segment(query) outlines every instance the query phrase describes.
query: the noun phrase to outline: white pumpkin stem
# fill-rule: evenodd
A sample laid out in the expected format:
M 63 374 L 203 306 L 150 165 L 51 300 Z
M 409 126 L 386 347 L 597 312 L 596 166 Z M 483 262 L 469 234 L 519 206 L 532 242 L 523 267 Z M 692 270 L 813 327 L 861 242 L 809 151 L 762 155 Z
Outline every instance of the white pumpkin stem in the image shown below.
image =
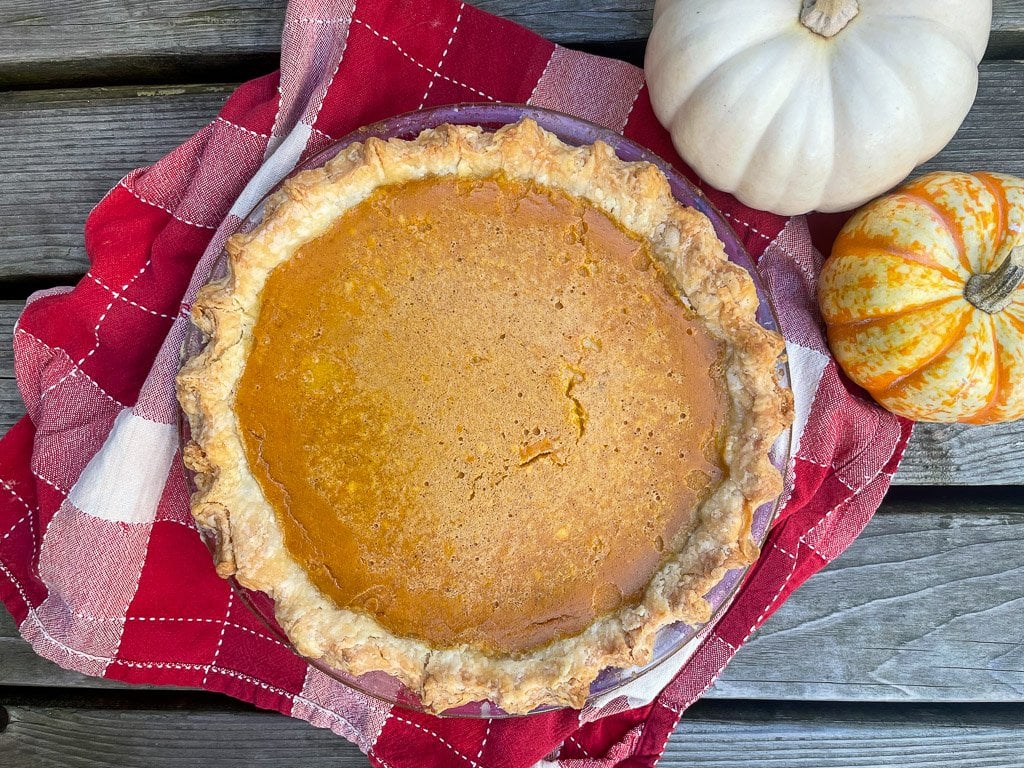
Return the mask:
M 1003 310 L 1010 302 L 1013 294 L 1024 280 L 1024 244 L 1013 249 L 994 272 L 973 275 L 966 283 L 964 295 L 967 300 L 979 309 L 992 315 Z
M 831 38 L 846 27 L 849 22 L 859 13 L 859 5 L 857 0 L 803 0 L 800 18 L 801 23 L 808 29 L 816 34 L 825 38 Z

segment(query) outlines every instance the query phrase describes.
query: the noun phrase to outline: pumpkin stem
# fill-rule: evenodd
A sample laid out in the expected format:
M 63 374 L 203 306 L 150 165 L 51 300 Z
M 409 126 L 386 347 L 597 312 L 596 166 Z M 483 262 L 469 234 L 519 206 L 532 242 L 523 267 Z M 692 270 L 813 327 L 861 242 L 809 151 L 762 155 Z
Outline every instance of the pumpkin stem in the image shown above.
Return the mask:
M 964 295 L 967 300 L 979 309 L 991 314 L 1001 311 L 1010 303 L 1012 295 L 1024 281 L 1024 244 L 1013 249 L 994 272 L 973 275 L 966 283 Z
M 803 0 L 800 18 L 801 23 L 808 29 L 818 35 L 825 38 L 831 38 L 846 27 L 849 22 L 859 13 L 859 5 L 857 0 Z

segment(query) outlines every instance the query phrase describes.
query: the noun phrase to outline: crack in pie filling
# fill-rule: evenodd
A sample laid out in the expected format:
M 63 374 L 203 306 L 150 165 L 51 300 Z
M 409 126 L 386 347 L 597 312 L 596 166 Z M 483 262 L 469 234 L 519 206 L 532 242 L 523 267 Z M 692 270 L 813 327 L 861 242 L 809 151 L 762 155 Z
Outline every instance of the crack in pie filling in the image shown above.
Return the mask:
M 228 241 L 229 275 L 201 289 L 192 318 L 210 341 L 178 374 L 178 395 L 193 432 L 185 460 L 197 476 L 192 512 L 201 526 L 216 533 L 218 572 L 274 597 L 279 622 L 300 653 L 355 675 L 378 670 L 397 676 L 434 712 L 486 698 L 516 714 L 544 704 L 580 706 L 601 669 L 647 662 L 657 630 L 673 621 L 707 621 L 705 594 L 729 568 L 752 562 L 758 551 L 749 534 L 753 509 L 780 493 L 781 478 L 768 459 L 769 447 L 791 418 L 791 401 L 774 376 L 782 339 L 756 323 L 757 295 L 748 273 L 728 261 L 707 217 L 674 201 L 664 176 L 651 164 L 621 162 L 605 144 L 571 148 L 528 120 L 490 133 L 477 128 L 442 126 L 409 141 L 372 139 L 345 149 L 321 169 L 299 173 L 269 199 L 261 225 Z

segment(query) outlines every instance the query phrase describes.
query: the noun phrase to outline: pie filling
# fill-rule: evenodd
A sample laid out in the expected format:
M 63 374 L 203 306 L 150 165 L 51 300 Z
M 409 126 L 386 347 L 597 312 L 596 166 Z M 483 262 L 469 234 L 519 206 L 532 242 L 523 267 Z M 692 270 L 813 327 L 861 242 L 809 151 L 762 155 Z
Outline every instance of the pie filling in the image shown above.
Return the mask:
M 499 177 L 472 180 L 443 177 L 380 188 L 272 273 L 266 286 L 247 364 L 237 391 L 236 410 L 250 467 L 278 518 L 287 548 L 320 590 L 340 607 L 369 614 L 394 635 L 414 637 L 435 648 L 472 647 L 488 654 L 515 654 L 579 633 L 600 617 L 638 599 L 653 575 L 694 526 L 697 506 L 723 478 L 719 444 L 727 410 L 721 346 L 668 287 L 645 242 L 626 232 L 593 205 L 555 190 Z

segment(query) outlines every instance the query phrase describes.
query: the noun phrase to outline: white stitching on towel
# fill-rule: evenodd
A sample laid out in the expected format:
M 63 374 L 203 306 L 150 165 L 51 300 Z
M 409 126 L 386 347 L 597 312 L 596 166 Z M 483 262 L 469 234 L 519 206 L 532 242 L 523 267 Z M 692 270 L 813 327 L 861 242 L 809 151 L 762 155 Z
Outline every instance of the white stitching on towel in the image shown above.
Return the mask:
M 171 209 L 161 204 L 146 198 L 135 190 L 130 188 L 122 181 L 117 185 L 124 188 L 134 197 L 142 202 L 169 213 L 173 218 L 183 223 L 193 226 L 212 230 L 216 230 L 219 225 L 211 225 L 195 222 L 178 215 Z
M 74 375 L 75 371 L 81 367 L 87 359 L 91 357 L 99 348 L 101 344 L 99 333 L 102 324 L 113 306 L 116 299 L 111 299 L 101 315 L 93 329 L 95 343 L 92 349 L 78 361 L 66 375 L 42 392 L 40 396 L 40 401 L 44 400 L 48 393 Z M 150 257 L 141 268 L 120 288 L 122 295 L 138 278 L 142 276 L 151 264 L 152 259 Z M 117 402 L 113 397 L 107 395 L 112 401 Z M 105 393 L 101 386 L 100 391 Z
M 334 137 L 323 131 L 319 129 L 314 126 L 310 126 L 310 130 L 320 135 L 326 139 L 330 142 L 337 141 Z
M 392 45 L 407 59 L 423 70 L 429 73 L 434 77 L 438 77 L 446 81 L 464 88 L 491 101 L 497 101 L 496 98 L 463 82 L 440 73 L 421 63 L 402 48 L 400 44 L 388 36 L 379 32 L 367 23 L 357 18 L 353 18 L 353 22 L 360 24 L 376 36 Z
M 198 617 L 171 617 L 127 616 L 125 621 L 162 622 L 193 623 L 223 623 L 227 626 L 253 635 L 260 638 L 274 643 L 282 647 L 291 650 L 288 646 L 271 636 L 234 622 L 223 622 L 217 619 Z M 77 613 L 75 615 L 88 621 L 97 619 L 90 616 Z
M 490 733 L 491 727 L 493 720 L 490 718 L 488 718 L 486 727 L 485 731 L 480 747 L 476 756 L 477 760 L 481 759 Z
M 38 480 L 49 486 L 63 495 L 68 496 L 68 491 L 55 482 L 43 476 L 33 469 L 31 474 Z
M 593 757 L 573 735 L 567 736 L 566 743 L 571 742 L 576 745 L 581 754 L 587 759 L 592 759 Z
M 322 25 L 327 26 L 345 23 L 351 20 L 348 18 L 337 18 L 325 19 L 302 17 L 296 18 L 288 18 L 286 23 L 300 23 L 314 25 Z
M 727 217 L 740 224 L 746 228 L 752 231 L 770 243 L 773 239 L 762 232 L 755 227 L 744 220 L 737 217 L 727 211 L 723 211 L 723 214 Z
M 419 724 L 395 714 L 394 719 L 407 724 L 427 734 L 432 736 L 440 743 L 445 746 L 457 756 L 466 761 L 474 768 L 480 768 L 478 763 L 463 753 L 435 732 Z
M 620 133 L 627 126 L 632 113 L 638 100 L 639 96 L 643 89 L 643 83 L 641 86 L 636 92 L 620 128 Z
M 667 747 L 669 740 L 674 733 L 682 716 L 682 709 L 678 710 L 666 704 L 659 698 L 657 702 L 673 713 L 675 717 L 675 724 L 668 730 L 663 743 L 654 761 L 655 765 L 659 762 Z
M 72 362 L 72 370 L 66 378 L 74 378 L 80 376 L 88 381 L 105 397 L 113 403 L 122 408 L 128 407 L 109 394 L 91 377 Z M 53 347 L 49 345 L 41 339 L 23 328 L 19 326 L 15 331 L 27 336 L 35 341 L 52 353 L 62 355 L 69 360 L 72 360 L 65 350 Z M 56 386 L 63 382 L 58 382 Z
M 532 104 L 535 96 L 540 85 L 548 71 L 555 56 L 555 54 L 559 49 L 555 46 L 547 62 L 530 95 L 526 101 L 527 104 Z
M 0 542 L 4 541 L 10 537 L 18 527 L 19 525 L 32 516 L 33 512 L 30 509 L 28 512 L 15 522 L 7 532 L 0 538 Z
M 173 320 L 173 316 L 155 311 L 127 298 L 115 289 L 107 285 L 90 272 L 86 275 L 102 288 L 110 293 L 115 299 L 123 301 L 130 305 L 150 314 L 161 318 Z
M 434 73 L 429 81 L 418 109 L 422 109 L 426 102 L 430 91 L 435 81 L 439 75 L 440 70 L 447 55 L 462 18 L 462 14 L 465 7 L 465 3 L 460 3 L 459 11 L 450 36 L 443 51 L 436 67 Z
M 221 116 L 216 117 L 214 122 L 219 122 L 238 130 L 246 133 L 258 138 L 269 139 L 270 135 L 259 132 L 250 129 L 228 120 Z
M 204 675 L 201 685 L 205 688 L 210 671 L 216 668 L 216 663 L 222 647 L 228 624 L 228 619 L 230 615 L 234 600 L 234 590 L 229 590 L 228 595 L 228 600 L 225 612 L 225 618 L 221 621 L 222 625 L 221 630 L 215 650 L 214 654 L 209 665 L 206 666 Z
M 0 480 L 0 484 L 18 500 L 29 513 L 33 513 L 36 511 L 18 494 L 7 480 Z

